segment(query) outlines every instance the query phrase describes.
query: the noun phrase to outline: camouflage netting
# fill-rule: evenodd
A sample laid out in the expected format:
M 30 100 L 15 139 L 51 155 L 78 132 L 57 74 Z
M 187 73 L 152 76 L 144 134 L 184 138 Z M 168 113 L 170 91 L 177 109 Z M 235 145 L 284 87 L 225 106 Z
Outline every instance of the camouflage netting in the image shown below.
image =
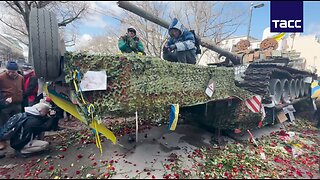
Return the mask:
M 66 53 L 66 72 L 70 74 L 66 79 L 71 80 L 72 69 L 76 67 L 80 67 L 82 75 L 89 70 L 94 71 L 106 70 L 107 76 L 107 91 L 98 91 L 86 92 L 85 95 L 95 106 L 96 112 L 101 115 L 108 114 L 112 114 L 124 116 L 133 116 L 136 110 L 139 112 L 140 117 L 151 118 L 168 117 L 171 104 L 179 104 L 181 107 L 204 103 L 211 100 L 225 99 L 231 96 L 236 96 L 242 99 L 245 99 L 252 96 L 252 94 L 235 86 L 234 81 L 234 72 L 233 68 L 219 67 L 207 67 L 195 65 L 168 62 L 157 58 L 148 56 L 144 57 L 135 54 L 113 55 L 102 55 L 83 53 Z M 211 77 L 216 83 L 216 89 L 211 99 L 205 94 L 205 90 Z

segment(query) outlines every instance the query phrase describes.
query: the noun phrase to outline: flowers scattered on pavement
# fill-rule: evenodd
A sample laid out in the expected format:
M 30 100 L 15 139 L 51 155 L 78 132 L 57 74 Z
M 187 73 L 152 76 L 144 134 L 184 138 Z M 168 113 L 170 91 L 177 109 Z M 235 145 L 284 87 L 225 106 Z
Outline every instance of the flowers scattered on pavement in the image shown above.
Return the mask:
M 204 148 L 196 149 L 190 157 L 194 162 L 194 167 L 196 167 L 199 178 L 273 178 L 298 178 L 303 177 L 308 178 L 312 178 L 319 173 L 319 149 L 320 141 L 316 134 L 319 134 L 319 130 L 309 125 L 309 122 L 296 120 L 296 124 L 292 124 L 287 127 L 287 131 L 282 130 L 277 132 L 274 132 L 267 136 L 257 139 L 258 143 L 262 148 L 266 156 L 265 161 L 261 156 L 259 149 L 249 142 L 237 143 L 228 144 L 220 149 Z

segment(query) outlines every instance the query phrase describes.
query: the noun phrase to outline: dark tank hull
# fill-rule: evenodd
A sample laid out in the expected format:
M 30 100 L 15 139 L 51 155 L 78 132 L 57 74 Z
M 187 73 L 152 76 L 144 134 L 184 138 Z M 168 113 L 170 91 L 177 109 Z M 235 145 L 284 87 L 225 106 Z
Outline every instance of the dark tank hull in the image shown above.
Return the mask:
M 310 96 L 310 84 L 303 81 L 309 77 L 316 77 L 316 75 L 310 72 L 296 69 L 281 64 L 273 63 L 251 63 L 248 67 L 244 73 L 243 81 L 238 84 L 238 86 L 255 94 L 263 96 L 263 102 L 267 104 L 274 102 L 276 105 L 279 104 L 289 103 L 295 100 L 301 98 Z

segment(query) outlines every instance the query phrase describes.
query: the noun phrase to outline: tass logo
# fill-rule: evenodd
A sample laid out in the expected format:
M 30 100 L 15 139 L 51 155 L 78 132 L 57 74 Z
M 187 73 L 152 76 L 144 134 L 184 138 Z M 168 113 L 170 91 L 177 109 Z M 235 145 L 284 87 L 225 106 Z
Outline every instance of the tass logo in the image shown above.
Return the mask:
M 271 17 L 270 22 L 271 32 L 303 32 L 303 1 L 271 1 Z
M 280 27 L 281 28 L 301 28 L 302 26 L 301 24 L 302 20 L 287 20 L 289 21 L 285 20 L 272 20 L 272 23 L 274 23 L 274 27 L 276 28 Z

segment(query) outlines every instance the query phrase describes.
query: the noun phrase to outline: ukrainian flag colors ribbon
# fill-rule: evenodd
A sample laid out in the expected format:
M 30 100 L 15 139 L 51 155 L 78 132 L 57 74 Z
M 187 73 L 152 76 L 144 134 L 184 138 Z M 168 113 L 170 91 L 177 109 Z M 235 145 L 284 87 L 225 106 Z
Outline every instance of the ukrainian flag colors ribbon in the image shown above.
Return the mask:
M 69 101 L 59 96 L 56 92 L 48 90 L 47 84 L 45 84 L 43 88 L 44 88 L 44 92 L 49 96 L 54 103 L 62 109 L 70 114 L 82 122 L 85 123 L 85 121 L 78 111 L 76 107 L 77 106 L 73 104 Z M 96 120 L 90 122 L 89 126 L 97 132 L 99 132 L 95 134 L 102 133 L 105 137 L 113 142 L 113 144 L 116 144 L 116 138 L 114 134 L 108 129 L 104 126 L 100 124 L 97 123 Z
M 319 82 L 318 80 L 314 80 L 311 84 L 311 98 L 316 99 L 320 99 L 320 89 Z
M 177 121 L 178 123 L 179 108 L 179 104 L 172 104 L 171 107 L 171 109 L 169 117 L 169 130 L 173 131 L 174 130 L 176 129 Z
M 286 33 L 281 33 L 279 34 L 278 34 L 272 37 L 274 39 L 278 42 L 284 37 Z

